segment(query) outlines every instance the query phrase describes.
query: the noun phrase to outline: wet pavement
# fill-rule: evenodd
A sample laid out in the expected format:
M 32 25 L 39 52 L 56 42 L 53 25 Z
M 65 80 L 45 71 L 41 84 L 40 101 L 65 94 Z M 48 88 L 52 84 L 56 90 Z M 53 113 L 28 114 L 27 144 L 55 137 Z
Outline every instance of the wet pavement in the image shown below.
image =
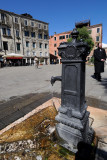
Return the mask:
M 15 98 L 9 101 L 5 102 L 1 104 L 0 105 L 0 130 L 7 126 L 8 125 L 12 123 L 18 119 L 22 117 L 40 105 L 53 97 L 52 96 L 50 93 L 44 92 L 46 93 L 40 93 L 30 94 L 20 97 Z M 60 95 L 57 94 L 53 94 L 57 97 Z

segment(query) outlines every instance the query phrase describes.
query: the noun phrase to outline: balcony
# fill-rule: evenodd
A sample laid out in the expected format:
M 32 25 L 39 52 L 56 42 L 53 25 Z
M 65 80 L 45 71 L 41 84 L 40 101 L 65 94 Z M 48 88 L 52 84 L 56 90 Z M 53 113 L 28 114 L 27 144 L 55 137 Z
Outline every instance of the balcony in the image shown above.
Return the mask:
M 14 38 L 10 35 L 5 35 L 4 33 L 3 37 L 6 38 L 12 39 Z

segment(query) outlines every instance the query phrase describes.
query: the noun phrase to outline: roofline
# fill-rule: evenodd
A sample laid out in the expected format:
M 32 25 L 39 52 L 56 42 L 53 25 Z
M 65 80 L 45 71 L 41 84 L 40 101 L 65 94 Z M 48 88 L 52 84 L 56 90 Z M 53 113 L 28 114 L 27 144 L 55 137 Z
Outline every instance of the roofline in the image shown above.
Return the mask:
M 102 23 L 98 24 L 89 26 L 86 27 L 88 28 L 92 28 L 100 26 L 102 26 Z M 69 32 L 72 32 L 72 30 L 68 31 L 67 31 L 60 33 L 52 35 L 49 36 L 52 36 L 53 38 L 53 36 L 61 34 L 65 34 Z
M 101 24 L 98 24 L 87 27 L 88 28 L 94 28 L 100 26 L 102 26 L 102 22 Z
M 4 12 L 8 14 L 13 14 L 11 15 L 19 16 L 19 17 L 31 20 L 36 21 L 47 24 L 49 24 L 49 23 L 35 19 L 24 16 L 20 14 L 16 14 L 16 13 L 4 10 L 0 9 L 0 11 Z
M 69 32 L 72 32 L 72 30 L 68 31 L 67 31 L 56 34 L 52 35 L 49 36 L 52 36 L 61 34 L 65 34 Z

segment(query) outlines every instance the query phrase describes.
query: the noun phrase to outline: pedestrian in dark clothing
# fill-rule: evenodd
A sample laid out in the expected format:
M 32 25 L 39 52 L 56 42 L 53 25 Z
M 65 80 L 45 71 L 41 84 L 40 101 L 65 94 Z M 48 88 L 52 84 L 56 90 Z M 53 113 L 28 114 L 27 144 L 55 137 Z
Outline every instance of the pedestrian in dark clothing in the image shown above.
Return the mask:
M 104 63 L 106 59 L 106 54 L 105 49 L 102 48 L 102 43 L 99 43 L 98 46 L 98 48 L 94 50 L 94 56 L 93 54 L 94 58 L 94 65 L 95 69 L 94 78 L 98 80 L 99 81 L 101 81 L 101 73 L 104 72 Z

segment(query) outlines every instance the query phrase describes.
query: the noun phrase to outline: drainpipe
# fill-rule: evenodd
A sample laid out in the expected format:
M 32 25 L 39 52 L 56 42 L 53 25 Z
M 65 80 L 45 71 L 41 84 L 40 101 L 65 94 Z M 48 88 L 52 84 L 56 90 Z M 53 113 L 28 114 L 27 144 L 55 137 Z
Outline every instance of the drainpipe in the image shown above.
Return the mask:
M 2 39 L 2 24 L 1 22 L 0 33 L 0 39 L 1 43 L 0 41 L 1 45 L 1 49 L 3 52 L 3 47 L 2 42 L 3 44 Z
M 2 41 L 1 30 L 1 26 L 0 28 L 0 48 L 2 51 Z
M 21 27 L 22 37 L 22 41 L 23 53 L 24 56 L 24 46 L 23 39 L 23 35 L 24 31 L 23 33 L 24 29 L 23 31 L 24 27 L 22 27 L 22 23 L 21 22 Z
M 22 38 L 22 42 L 23 54 L 24 56 L 24 46 L 23 35 L 24 31 L 23 33 L 24 29 L 24 27 L 22 27 L 22 21 L 21 23 L 21 28 Z M 20 20 L 21 22 L 21 19 Z M 25 63 L 26 63 L 26 62 L 25 61 Z
M 14 25 L 13 16 L 9 14 L 12 18 L 13 30 L 14 42 L 15 50 L 15 54 L 16 52 L 16 47 L 15 38 L 15 34 Z

